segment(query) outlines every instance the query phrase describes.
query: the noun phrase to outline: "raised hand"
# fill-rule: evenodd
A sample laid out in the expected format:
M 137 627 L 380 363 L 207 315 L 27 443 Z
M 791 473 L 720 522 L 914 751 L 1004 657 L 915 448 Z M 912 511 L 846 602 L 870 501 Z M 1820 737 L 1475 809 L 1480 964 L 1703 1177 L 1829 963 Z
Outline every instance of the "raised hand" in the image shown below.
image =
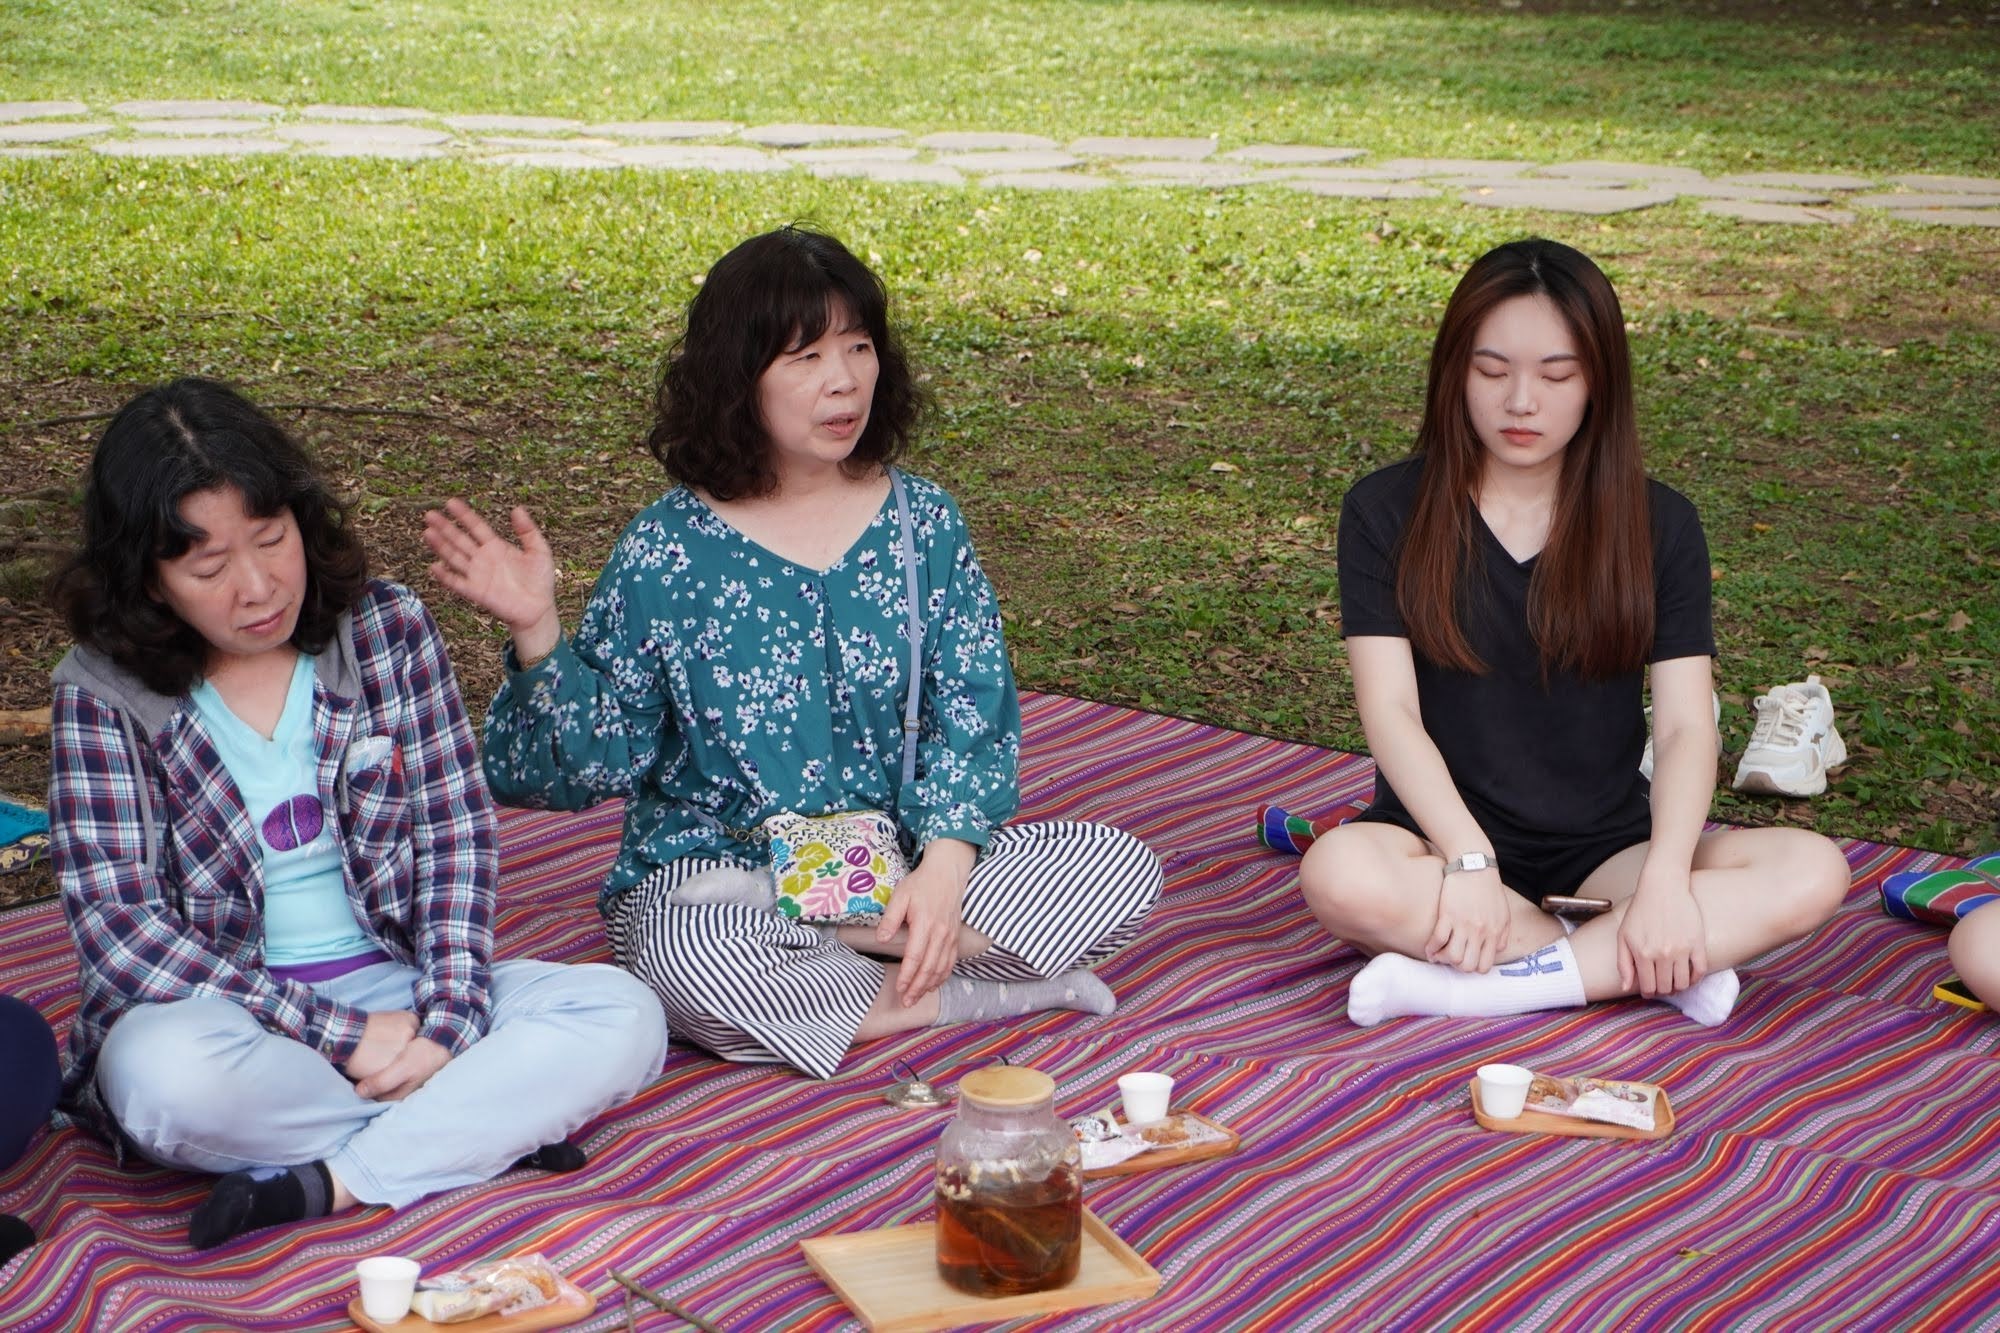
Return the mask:
M 523 658 L 542 656 L 554 645 L 558 630 L 554 591 L 554 562 L 550 548 L 526 510 L 516 505 L 510 515 L 516 541 L 507 541 L 462 499 L 453 497 L 442 511 L 427 511 L 423 539 L 436 557 L 430 568 L 431 576 L 441 585 L 507 625 Z

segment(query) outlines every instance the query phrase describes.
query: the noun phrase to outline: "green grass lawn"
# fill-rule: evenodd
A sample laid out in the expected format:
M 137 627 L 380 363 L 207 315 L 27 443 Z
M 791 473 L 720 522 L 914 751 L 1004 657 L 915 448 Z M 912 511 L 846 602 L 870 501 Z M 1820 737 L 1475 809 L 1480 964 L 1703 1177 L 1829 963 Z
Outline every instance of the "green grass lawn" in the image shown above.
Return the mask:
M 1713 552 L 1726 746 L 1741 749 L 1754 692 L 1815 669 L 1831 684 L 1854 759 L 1825 799 L 1782 805 L 1719 800 L 1719 818 L 1794 822 L 1965 853 L 1997 842 L 2000 635 L 2000 298 L 1994 233 L 1864 219 L 1848 229 L 1761 228 L 1705 216 L 1689 202 L 1603 220 L 1316 198 L 1272 188 L 1051 195 L 772 178 L 316 160 L 151 162 L 77 156 L 0 162 L 1 383 L 0 708 L 39 704 L 61 640 L 36 591 L 99 423 L 34 424 L 113 406 L 135 386 L 189 370 L 232 378 L 265 402 L 404 410 L 396 417 L 314 410 L 290 416 L 354 487 L 379 566 L 428 590 L 416 535 L 422 509 L 450 492 L 534 506 L 566 559 L 565 597 L 580 601 L 617 528 L 663 484 L 639 442 L 653 373 L 697 275 L 737 239 L 787 219 L 816 219 L 879 263 L 939 406 L 917 465 L 960 495 L 1006 603 L 1021 682 L 1349 748 L 1361 744 L 1337 633 L 1334 525 L 1347 483 L 1408 449 L 1433 324 L 1463 267 L 1493 243 L 1537 230 L 1597 255 L 1625 296 L 1651 468 L 1701 506 Z M 1993 5 L 1928 9 L 1772 4 L 1749 21 L 1649 3 L 1560 15 L 1479 4 L 933 4 L 699 5 L 393 3 L 55 4 L 30 0 L 0 13 L 0 98 L 248 97 L 568 115 L 793 120 L 1075 133 L 1214 133 L 1225 141 L 1347 142 L 1389 154 L 1623 157 L 1725 169 L 1991 172 L 2000 131 L 2000 28 Z M 496 634 L 436 596 L 475 705 L 496 682 Z M 32 753 L 0 757 L 0 786 L 38 781 Z

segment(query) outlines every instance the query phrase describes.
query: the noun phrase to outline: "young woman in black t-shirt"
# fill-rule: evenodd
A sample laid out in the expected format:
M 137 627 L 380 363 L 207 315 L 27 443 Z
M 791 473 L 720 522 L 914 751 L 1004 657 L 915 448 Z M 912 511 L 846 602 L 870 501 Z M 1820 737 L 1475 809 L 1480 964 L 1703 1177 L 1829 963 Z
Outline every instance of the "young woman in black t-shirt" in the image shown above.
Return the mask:
M 1850 882 L 1846 859 L 1829 839 L 1792 829 L 1703 831 L 1716 775 L 1708 553 L 1696 513 L 1685 498 L 1643 474 L 1622 313 L 1609 281 L 1585 255 L 1552 241 L 1505 244 L 1476 261 L 1451 296 L 1431 357 L 1425 412 L 1414 456 L 1362 479 L 1347 495 L 1338 536 L 1343 624 L 1362 724 L 1378 766 L 1376 799 L 1358 820 L 1318 838 L 1301 865 L 1305 900 L 1330 932 L 1376 956 L 1352 981 L 1348 1013 L 1362 1026 L 1401 1014 L 1478 1015 L 1528 1012 L 1632 994 L 1664 999 L 1705 1024 L 1724 1021 L 1737 998 L 1736 965 L 1818 926 L 1838 907 Z M 1549 894 L 1603 898 L 1614 907 L 1573 932 L 1540 905 Z M 1640 776 L 1647 674 L 1654 706 L 1654 777 Z

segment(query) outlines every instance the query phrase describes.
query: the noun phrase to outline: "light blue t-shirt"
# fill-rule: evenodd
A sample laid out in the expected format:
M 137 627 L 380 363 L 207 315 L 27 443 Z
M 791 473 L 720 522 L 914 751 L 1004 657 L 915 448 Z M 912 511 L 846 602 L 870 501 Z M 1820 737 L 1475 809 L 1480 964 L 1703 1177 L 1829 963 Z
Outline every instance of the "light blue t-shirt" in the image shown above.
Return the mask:
M 311 720 L 315 658 L 302 653 L 298 658 L 280 718 L 269 740 L 236 716 L 208 682 L 197 682 L 190 695 L 229 775 L 237 785 L 256 831 L 264 870 L 264 916 L 266 965 L 279 967 L 337 960 L 364 954 L 375 947 L 357 921 L 347 896 L 337 826 L 317 796 L 317 746 Z

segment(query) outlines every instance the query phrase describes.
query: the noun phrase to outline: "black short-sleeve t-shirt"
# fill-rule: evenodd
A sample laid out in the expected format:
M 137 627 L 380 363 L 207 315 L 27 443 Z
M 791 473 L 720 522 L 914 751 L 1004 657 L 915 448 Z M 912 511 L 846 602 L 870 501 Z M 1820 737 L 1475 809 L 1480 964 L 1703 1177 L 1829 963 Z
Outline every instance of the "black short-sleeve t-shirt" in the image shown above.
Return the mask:
M 1547 684 L 1527 620 L 1527 594 L 1536 559 L 1516 561 L 1474 511 L 1478 557 L 1484 565 L 1467 583 L 1481 592 L 1461 628 L 1488 671 L 1481 675 L 1446 668 L 1414 655 L 1421 716 L 1471 814 L 1495 841 L 1519 844 L 1562 842 L 1634 833 L 1642 840 L 1651 825 L 1646 783 L 1637 770 L 1646 737 L 1641 669 L 1606 680 L 1586 680 L 1566 670 L 1551 672 Z M 1352 486 L 1344 502 L 1337 539 L 1343 636 L 1407 637 L 1395 595 L 1397 551 L 1415 501 L 1422 455 L 1381 468 Z M 1657 608 L 1651 662 L 1714 654 L 1709 562 L 1704 534 L 1692 503 L 1667 485 L 1648 480 Z M 1371 816 L 1415 827 L 1396 793 L 1379 773 Z

